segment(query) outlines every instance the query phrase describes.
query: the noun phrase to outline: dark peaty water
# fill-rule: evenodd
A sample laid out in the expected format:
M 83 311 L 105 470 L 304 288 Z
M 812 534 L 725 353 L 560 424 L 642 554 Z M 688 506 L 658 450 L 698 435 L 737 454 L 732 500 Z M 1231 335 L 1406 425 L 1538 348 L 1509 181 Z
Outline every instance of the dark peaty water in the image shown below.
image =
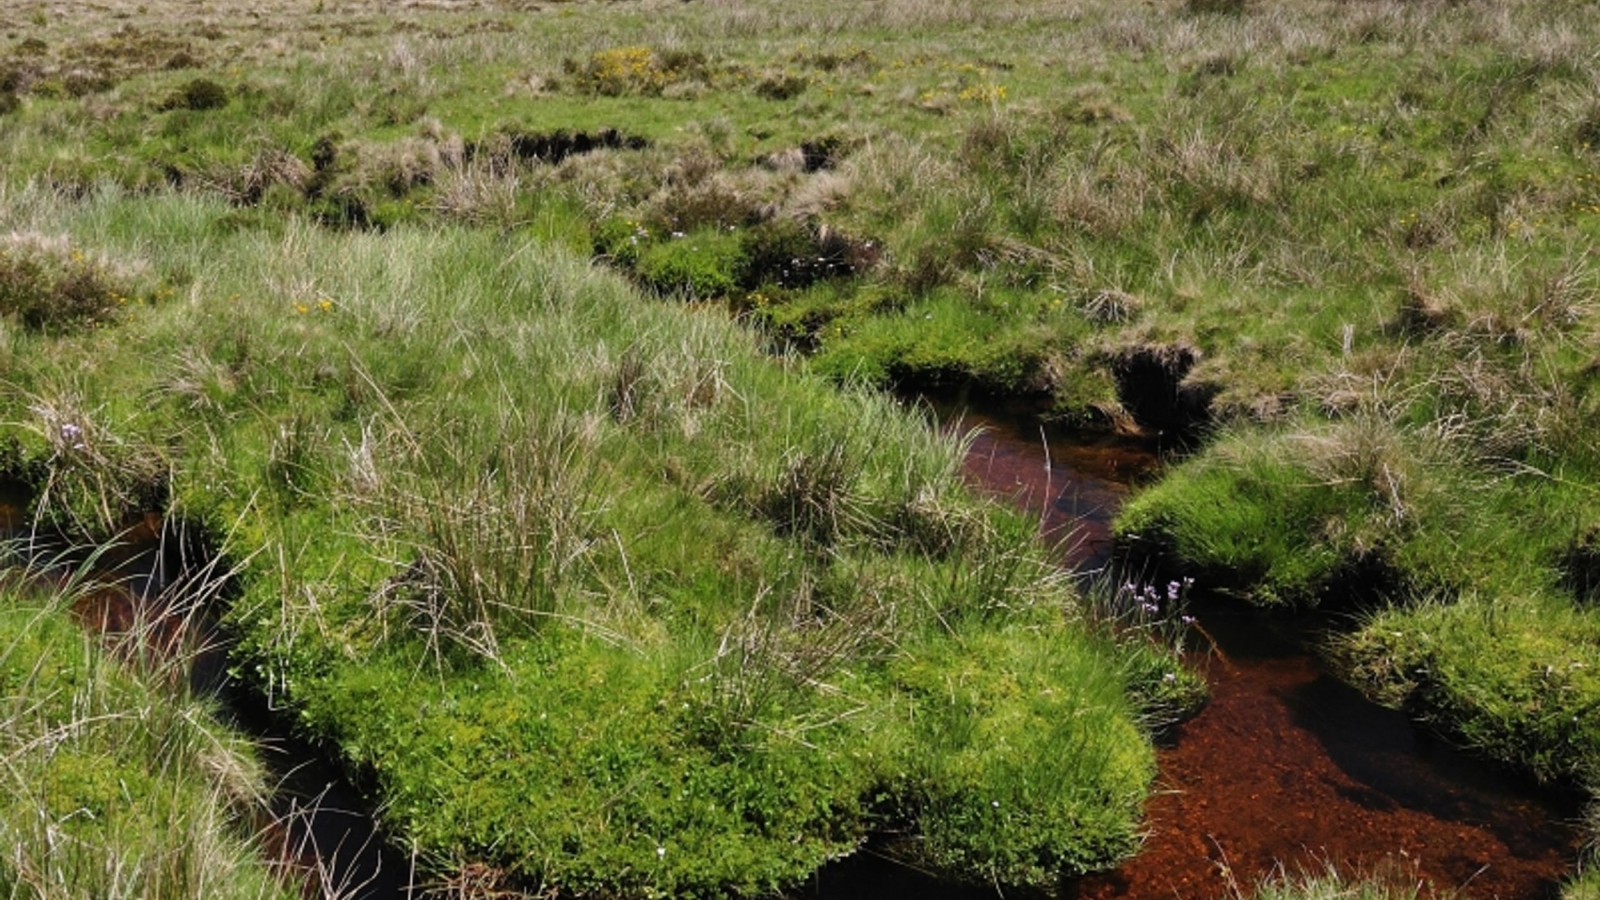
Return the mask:
M 1218 900 L 1235 886 L 1245 892 L 1277 869 L 1321 871 L 1331 861 L 1344 870 L 1378 871 L 1441 891 L 1459 889 L 1465 897 L 1527 900 L 1555 896 L 1557 883 L 1575 863 L 1581 838 L 1571 826 L 1578 812 L 1574 798 L 1537 788 L 1469 757 L 1417 728 L 1402 714 L 1374 705 L 1330 674 L 1310 651 L 1330 620 L 1308 627 L 1306 616 L 1267 616 L 1239 602 L 1197 601 L 1190 663 L 1206 673 L 1213 699 L 1197 717 L 1175 729 L 1158 753 L 1161 775 L 1146 809 L 1149 836 L 1140 854 L 1114 872 L 1078 880 L 1067 893 L 1082 900 Z M 1132 488 L 1160 463 L 1155 445 L 1135 438 L 1042 431 L 1035 418 L 1024 413 L 980 415 L 935 402 L 942 427 L 963 433 L 976 428 L 964 466 L 971 481 L 1040 515 L 1042 530 L 1061 545 L 1067 565 L 1096 568 L 1110 559 L 1110 522 Z M 816 893 L 831 897 L 860 895 L 893 884 L 893 865 L 869 857 L 819 876 Z M 909 892 L 939 894 L 920 873 L 900 874 Z
M 126 522 L 114 541 L 91 553 L 54 534 L 29 529 L 26 512 L 30 499 L 27 487 L 0 481 L 0 540 L 9 540 L 35 566 L 34 577 L 43 582 L 78 580 L 73 603 L 73 613 L 115 653 L 139 654 L 172 664 L 195 692 L 217 696 L 235 724 L 258 741 L 264 761 L 276 775 L 271 807 L 257 824 L 271 861 L 300 877 L 307 898 L 331 896 L 357 900 L 408 897 L 412 863 L 383 843 L 367 802 L 320 753 L 292 736 L 260 699 L 230 681 L 227 643 L 216 623 L 213 605 L 225 576 L 222 559 L 197 548 L 180 526 L 150 512 Z
M 1375 705 L 1328 673 L 1304 647 L 1304 626 L 1212 601 L 1191 607 L 1206 633 L 1191 662 L 1207 673 L 1213 699 L 1198 717 L 1180 726 L 1160 754 L 1160 790 L 1146 805 L 1151 835 L 1140 855 L 1115 872 L 1080 881 L 1077 898 L 1224 897 L 1232 880 L 1246 888 L 1281 864 L 1288 870 L 1319 870 L 1328 862 L 1423 883 L 1436 890 L 1460 889 L 1464 896 L 1478 898 L 1548 898 L 1576 859 L 1579 838 L 1567 824 L 1578 812 L 1570 800 L 1509 777 L 1413 727 L 1405 715 Z

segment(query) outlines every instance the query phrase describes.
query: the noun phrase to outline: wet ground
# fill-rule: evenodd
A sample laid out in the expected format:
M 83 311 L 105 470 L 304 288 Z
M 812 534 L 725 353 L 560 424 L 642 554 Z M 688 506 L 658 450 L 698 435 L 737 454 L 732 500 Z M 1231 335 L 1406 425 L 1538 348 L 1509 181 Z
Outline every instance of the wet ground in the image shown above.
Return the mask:
M 1321 870 L 1329 861 L 1479 898 L 1551 898 L 1577 856 L 1576 798 L 1541 791 L 1468 757 L 1413 727 L 1404 715 L 1375 706 L 1339 681 L 1317 661 L 1314 645 L 1337 621 L 1263 615 L 1236 602 L 1200 600 L 1190 607 L 1197 620 L 1190 663 L 1207 674 L 1213 699 L 1198 716 L 1173 730 L 1159 754 L 1160 782 L 1147 807 L 1149 837 L 1142 852 L 1120 869 L 1066 886 L 1065 895 L 1083 900 L 1217 900 L 1249 887 L 1278 868 Z M 183 540 L 156 516 L 131 522 L 123 540 L 96 564 L 116 575 L 117 587 L 88 592 L 77 608 L 87 624 L 112 637 L 144 623 L 154 648 L 191 653 L 195 686 L 223 692 L 241 726 L 261 738 L 282 780 L 270 838 L 275 858 L 306 873 L 310 896 L 341 886 L 346 897 L 404 897 L 411 861 L 381 846 L 366 801 L 312 748 L 281 737 L 282 729 L 259 701 L 228 693 L 226 654 L 204 605 L 182 599 L 181 582 L 196 575 Z M 972 482 L 1039 515 L 1042 532 L 1059 547 L 1064 563 L 1081 569 L 1103 566 L 1111 559 L 1110 521 L 1132 488 L 1160 465 L 1159 447 L 1137 437 L 1050 431 L 1026 411 L 978 416 L 948 403 L 933 405 L 944 428 L 973 433 L 965 469 Z M 925 900 L 995 896 L 995 887 L 954 885 L 895 861 L 875 845 L 821 872 L 798 895 L 820 898 L 912 896 Z M 0 484 L 0 535 L 24 527 L 21 494 Z
M 1207 674 L 1213 698 L 1199 716 L 1179 727 L 1159 754 L 1160 789 L 1146 805 L 1150 837 L 1141 854 L 1116 872 L 1083 880 L 1073 895 L 1079 898 L 1221 898 L 1235 882 L 1246 889 L 1276 868 L 1317 871 L 1333 861 L 1343 870 L 1374 871 L 1474 898 L 1550 898 L 1575 861 L 1581 838 L 1568 825 L 1579 813 L 1571 798 L 1544 792 L 1468 756 L 1413 726 L 1406 715 L 1374 705 L 1328 672 L 1306 648 L 1303 624 L 1266 617 L 1235 602 L 1211 601 L 1190 606 L 1204 632 L 1190 661 Z
M 1276 869 L 1322 871 L 1329 862 L 1472 897 L 1528 900 L 1552 896 L 1578 856 L 1577 797 L 1544 791 L 1474 759 L 1413 726 L 1407 717 L 1369 702 L 1326 669 L 1315 653 L 1317 642 L 1343 624 L 1335 619 L 1263 614 L 1236 601 L 1201 598 L 1189 606 L 1198 621 L 1190 636 L 1190 664 L 1206 673 L 1213 697 L 1201 714 L 1173 730 L 1159 751 L 1160 782 L 1146 809 L 1149 837 L 1141 853 L 1115 872 L 1083 879 L 1066 892 L 1083 900 L 1214 900 L 1251 887 Z M 1081 569 L 1106 565 L 1111 557 L 1110 523 L 1125 496 L 1160 465 L 1159 446 L 1138 437 L 1043 429 L 1028 411 L 975 414 L 947 400 L 930 404 L 946 430 L 973 433 L 965 468 L 972 482 L 1039 515 L 1043 532 L 1059 544 L 1065 562 Z M 905 890 L 893 889 L 895 866 L 870 855 L 823 874 L 814 886 L 817 897 L 864 896 L 878 891 L 957 896 L 915 872 L 900 870 Z M 967 892 L 994 896 L 993 887 Z
M 131 519 L 119 530 L 119 539 L 91 553 L 54 534 L 27 529 L 28 491 L 17 484 L 0 483 L 0 539 L 10 539 L 25 558 L 31 559 L 36 578 L 57 583 L 80 579 L 72 611 L 116 653 L 142 655 L 170 663 L 192 691 L 217 695 L 233 724 L 255 739 L 275 780 L 271 808 L 263 811 L 259 829 L 271 858 L 303 879 L 305 896 L 368 900 L 407 897 L 406 885 L 412 882 L 411 862 L 382 842 L 368 803 L 319 752 L 293 737 L 262 701 L 229 680 L 227 647 L 214 619 L 215 604 L 223 599 L 227 582 L 226 560 L 206 551 L 179 527 L 152 513 Z
M 1112 523 L 1123 502 L 1141 482 L 1153 477 L 1161 462 L 1161 447 L 1158 439 L 1100 431 L 1074 431 L 1041 425 L 1037 414 L 1021 403 L 1009 410 L 992 402 L 985 413 L 975 413 L 959 401 L 922 399 L 918 401 L 931 409 L 944 430 L 969 436 L 964 470 L 970 482 L 1039 516 L 1043 539 L 1056 546 L 1065 565 L 1078 569 L 1097 569 L 1109 563 L 1112 555 Z

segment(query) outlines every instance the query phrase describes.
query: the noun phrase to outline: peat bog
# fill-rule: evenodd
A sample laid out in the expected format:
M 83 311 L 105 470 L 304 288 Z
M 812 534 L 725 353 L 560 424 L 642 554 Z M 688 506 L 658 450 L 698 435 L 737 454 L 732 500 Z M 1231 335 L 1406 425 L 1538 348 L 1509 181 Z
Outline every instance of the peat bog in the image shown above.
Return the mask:
M 1581 0 L 1173 0 L 803 1 L 267 0 L 261 4 L 23 0 L 0 9 L 0 522 L 11 567 L 0 580 L 1 895 L 124 897 L 390 895 L 411 883 L 448 896 L 717 897 L 803 892 L 1399 900 L 1425 895 L 1591 900 L 1600 888 L 1600 733 L 1600 440 L 1600 81 L 1600 6 Z
M 1200 590 L 1183 607 L 1192 619 L 1186 661 L 1206 677 L 1210 698 L 1198 714 L 1165 730 L 1159 744 L 1160 779 L 1145 810 L 1150 834 L 1137 856 L 1110 873 L 1078 879 L 1063 895 L 1084 898 L 1220 897 L 1284 870 L 1315 871 L 1328 862 L 1448 893 L 1460 887 L 1473 896 L 1552 898 L 1585 839 L 1577 829 L 1582 799 L 1570 791 L 1539 789 L 1508 771 L 1480 761 L 1416 726 L 1401 712 L 1381 707 L 1346 684 L 1318 656 L 1331 633 L 1348 627 L 1347 614 L 1308 615 L 1251 609 L 1221 592 Z M 1026 413 L 973 413 L 964 402 L 948 399 L 931 403 L 945 429 L 979 431 L 969 439 L 966 469 L 969 479 L 1039 515 L 1042 532 L 1078 570 L 1114 566 L 1110 521 L 1132 486 L 1157 475 L 1158 439 L 1048 428 Z

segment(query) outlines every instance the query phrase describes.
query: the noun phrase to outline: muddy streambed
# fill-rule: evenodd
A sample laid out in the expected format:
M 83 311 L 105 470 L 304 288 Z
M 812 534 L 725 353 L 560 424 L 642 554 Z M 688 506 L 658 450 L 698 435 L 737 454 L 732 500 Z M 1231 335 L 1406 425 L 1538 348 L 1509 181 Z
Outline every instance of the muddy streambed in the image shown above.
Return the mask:
M 1190 663 L 1208 675 L 1213 699 L 1198 716 L 1171 731 L 1159 752 L 1159 788 L 1146 805 L 1149 838 L 1140 854 L 1116 871 L 1078 880 L 1063 892 L 1080 900 L 1220 900 L 1279 867 L 1319 871 L 1329 863 L 1462 890 L 1467 897 L 1515 900 L 1550 897 L 1577 857 L 1576 802 L 1508 777 L 1416 729 L 1403 715 L 1370 704 L 1324 669 L 1311 650 L 1331 622 L 1268 616 L 1232 603 L 1201 598 L 1189 609 L 1196 617 Z M 308 894 L 343 888 L 347 897 L 383 898 L 409 895 L 410 861 L 382 846 L 366 804 L 315 748 L 293 741 L 262 702 L 228 687 L 225 651 L 208 620 L 179 596 L 196 564 L 175 528 L 150 515 L 132 525 L 123 542 L 99 562 L 119 580 L 119 588 L 90 592 L 77 607 L 86 624 L 114 635 L 138 622 L 158 621 L 164 644 L 184 648 L 196 663 L 190 677 L 200 689 L 216 691 L 240 726 L 261 740 L 281 781 L 269 843 L 273 857 L 308 874 Z M 971 481 L 1034 512 L 1068 565 L 1091 570 L 1110 561 L 1110 522 L 1128 493 L 1160 465 L 1159 447 L 1138 439 L 1043 430 L 1029 412 L 972 414 L 952 404 L 933 404 L 945 429 L 973 434 L 964 466 Z M 994 897 L 995 888 L 954 885 L 905 865 L 875 844 L 819 873 L 796 894 L 818 898 L 918 896 L 923 899 Z M 0 537 L 24 528 L 22 495 L 0 491 Z
M 1256 882 L 1279 866 L 1288 871 L 1372 871 L 1476 898 L 1551 898 L 1577 858 L 1581 837 L 1572 826 L 1579 812 L 1575 798 L 1544 791 L 1469 757 L 1412 725 L 1405 715 L 1372 704 L 1329 672 L 1314 655 L 1315 645 L 1338 621 L 1255 611 L 1236 601 L 1209 599 L 1203 594 L 1191 604 L 1190 664 L 1207 674 L 1213 698 L 1198 716 L 1172 730 L 1159 750 L 1158 790 L 1146 804 L 1148 839 L 1139 855 L 1114 872 L 1080 879 L 1064 893 L 1080 900 L 1220 900 L 1236 888 L 1248 895 Z M 945 429 L 964 433 L 976 428 L 964 466 L 971 481 L 1036 513 L 1047 536 L 1059 544 L 1068 565 L 1094 569 L 1110 560 L 1110 521 L 1133 486 L 1152 475 L 1159 462 L 1158 447 L 1139 439 L 1044 430 L 1028 412 L 973 414 L 948 401 L 932 403 Z M 818 897 L 896 893 L 954 897 L 961 893 L 870 855 L 819 875 L 815 890 Z M 994 897 L 993 888 L 965 893 Z

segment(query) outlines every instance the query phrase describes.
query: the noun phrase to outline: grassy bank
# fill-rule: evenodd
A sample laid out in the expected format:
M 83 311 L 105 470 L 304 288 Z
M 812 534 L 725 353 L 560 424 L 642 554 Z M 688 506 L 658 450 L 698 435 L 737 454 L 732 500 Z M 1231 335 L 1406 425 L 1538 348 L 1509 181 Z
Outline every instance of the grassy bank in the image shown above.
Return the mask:
M 1588 56 L 1600 24 L 1592 3 L 1342 3 L 950 4 L 927 2 L 733 6 L 666 3 L 494 4 L 471 10 L 283 1 L 265 19 L 209 8 L 188 28 L 157 3 L 90 16 L 45 4 L 9 15 L 4 150 L 16 169 L 75 192 L 109 179 L 137 192 L 176 185 L 229 198 L 242 221 L 270 222 L 293 209 L 337 227 L 376 229 L 428 219 L 525 230 L 601 255 L 655 291 L 726 300 L 781 340 L 816 350 L 821 371 L 887 382 L 965 385 L 1048 396 L 1062 416 L 1173 428 L 1209 418 L 1277 420 L 1320 399 L 1303 370 L 1348 350 L 1377 364 L 1409 339 L 1455 320 L 1496 339 L 1557 324 L 1567 312 L 1539 301 L 1540 292 L 1582 290 L 1592 277 L 1579 258 L 1600 232 L 1600 113 Z
M 1139 808 L 1154 767 L 1140 709 L 1195 689 L 1164 650 L 1139 642 L 1118 646 L 1086 629 L 1077 598 L 1034 544 L 1032 522 L 967 497 L 959 482 L 960 451 L 884 398 L 839 389 L 761 354 L 758 342 L 719 313 L 661 306 L 559 247 L 477 228 L 397 228 L 383 234 L 330 230 L 293 217 L 270 228 L 230 229 L 226 203 L 179 195 L 132 198 L 113 189 L 75 202 L 38 190 L 7 195 L 0 220 L 19 233 L 69 234 L 62 247 L 15 249 L 54 273 L 82 266 L 129 283 L 103 315 L 55 333 L 7 324 L 5 404 L 13 465 L 40 485 L 34 517 L 90 531 L 156 495 L 172 515 L 209 526 L 246 565 L 229 616 L 243 676 L 375 789 L 394 839 L 415 847 L 435 875 L 520 888 L 629 895 L 751 893 L 791 884 L 881 828 L 920 834 L 921 862 L 975 881 L 1050 887 L 1063 875 L 1111 864 L 1137 846 Z
M 249 744 L 215 720 L 209 703 L 184 694 L 181 666 L 108 653 L 73 619 L 73 592 L 27 587 L 8 579 L 0 588 L 0 753 L 5 761 L 0 806 L 0 893 L 10 897 L 198 898 L 223 897 L 241 900 L 288 900 L 296 891 L 263 857 L 256 830 L 265 822 L 267 785 Z
M 1446 378 L 1466 337 L 1445 334 L 1413 351 L 1428 382 L 1406 383 L 1419 372 L 1404 373 L 1347 415 L 1302 418 L 1277 428 L 1233 429 L 1128 507 L 1118 527 L 1128 542 L 1229 579 L 1256 602 L 1382 604 L 1340 648 L 1354 678 L 1484 752 L 1549 780 L 1592 781 L 1600 756 L 1600 682 L 1595 682 L 1597 619 L 1588 560 L 1597 477 L 1592 439 L 1585 436 L 1596 397 L 1575 353 L 1569 370 L 1559 366 L 1566 350 L 1593 340 L 1592 318 L 1579 330 L 1532 337 L 1521 347 L 1482 352 L 1526 357 L 1525 384 L 1494 413 L 1480 415 L 1463 402 L 1448 402 Z M 1563 396 L 1541 403 L 1537 385 Z
M 1360 601 L 1367 615 L 1335 651 L 1353 680 L 1487 754 L 1548 780 L 1590 782 L 1600 766 L 1599 455 L 1591 424 L 1600 412 L 1600 88 L 1593 75 L 1600 9 L 1591 2 L 937 2 L 421 4 L 281 0 L 247 10 L 117 1 L 91 12 L 47 1 L 0 11 L 0 157 L 7 159 L 0 244 L 0 361 L 9 471 L 42 487 L 36 514 L 92 535 L 130 508 L 165 504 L 227 536 L 250 565 L 232 618 L 253 680 L 378 789 L 396 833 L 428 849 L 434 868 L 522 886 L 634 893 L 756 891 L 793 880 L 878 827 L 917 829 L 929 863 L 979 878 L 1034 885 L 1128 852 L 1151 759 L 1134 720 L 1193 687 L 1160 653 L 1085 636 L 1075 598 L 1043 568 L 1026 523 L 970 501 L 956 485 L 956 453 L 860 384 L 952 385 L 1044 397 L 1056 417 L 1194 437 L 1194 453 L 1130 506 L 1118 527 L 1126 542 L 1263 604 Z M 757 329 L 730 329 L 724 307 Z

